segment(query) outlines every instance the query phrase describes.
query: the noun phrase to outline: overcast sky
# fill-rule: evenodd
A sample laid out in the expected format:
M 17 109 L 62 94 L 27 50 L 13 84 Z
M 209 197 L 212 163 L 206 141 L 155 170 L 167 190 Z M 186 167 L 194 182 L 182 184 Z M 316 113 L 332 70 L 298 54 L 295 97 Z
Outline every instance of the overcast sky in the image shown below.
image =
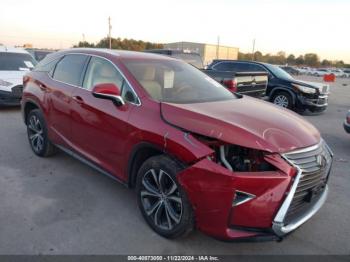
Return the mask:
M 103 0 L 87 1 L 61 0 L 57 1 L 43 0 L 1 0 L 0 27 L 0 43 L 7 45 L 22 45 L 26 43 L 31 43 L 36 47 L 67 48 L 82 40 L 84 33 L 86 41 L 95 42 L 107 35 L 108 29 L 107 19 L 110 15 L 112 19 L 112 36 L 164 43 L 178 41 L 186 41 L 212 43 L 216 43 L 219 34 L 221 44 L 239 47 L 242 52 L 249 52 L 252 48 L 252 40 L 256 38 L 256 49 L 264 52 L 274 53 L 281 51 L 298 55 L 308 52 L 316 52 L 323 58 L 343 60 L 350 64 L 350 37 L 349 30 L 350 0 L 194 0 L 141 0 L 111 1 Z

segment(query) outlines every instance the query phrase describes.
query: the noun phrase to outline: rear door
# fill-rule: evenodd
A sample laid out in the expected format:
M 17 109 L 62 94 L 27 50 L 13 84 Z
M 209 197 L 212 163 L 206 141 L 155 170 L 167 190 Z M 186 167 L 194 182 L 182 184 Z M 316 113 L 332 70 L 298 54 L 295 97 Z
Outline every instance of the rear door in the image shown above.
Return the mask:
M 49 89 L 49 108 L 48 113 L 49 123 L 51 124 L 51 128 L 58 140 L 66 146 L 71 147 L 71 125 L 72 121 L 71 117 L 72 107 L 72 93 L 77 87 L 82 86 L 83 72 L 87 62 L 88 56 L 76 54 L 70 54 L 64 56 L 56 65 L 52 77 L 53 81 L 48 82 L 50 86 L 42 86 L 40 88 Z
M 85 74 L 84 82 L 82 88 L 76 88 L 73 93 L 72 110 L 72 137 L 75 150 L 111 174 L 120 178 L 123 173 L 122 169 L 125 164 L 123 162 L 125 151 L 125 147 L 130 130 L 128 122 L 129 115 L 133 108 L 138 105 L 138 99 L 135 93 L 126 80 L 112 62 L 103 58 L 92 56 Z M 113 83 L 121 89 L 121 93 L 126 103 L 124 106 L 118 107 L 114 105 L 112 101 L 94 97 L 92 93 L 92 88 L 96 85 L 102 83 Z

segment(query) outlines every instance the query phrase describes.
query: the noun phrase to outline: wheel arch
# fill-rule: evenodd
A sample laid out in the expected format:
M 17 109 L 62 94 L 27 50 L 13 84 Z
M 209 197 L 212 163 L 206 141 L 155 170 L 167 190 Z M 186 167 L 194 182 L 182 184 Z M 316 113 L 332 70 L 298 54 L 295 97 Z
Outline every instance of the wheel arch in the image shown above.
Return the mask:
M 29 100 L 25 102 L 23 106 L 23 120 L 26 125 L 27 123 L 27 118 L 30 112 L 35 109 L 38 109 L 42 111 L 41 107 L 34 101 L 33 100 Z
M 288 88 L 280 86 L 279 86 L 272 89 L 269 95 L 270 102 L 271 100 L 272 102 L 272 99 L 275 93 L 278 92 L 284 91 L 290 94 L 292 98 L 293 102 L 293 105 L 295 105 L 296 101 L 296 96 L 294 92 L 293 92 Z
M 145 161 L 151 157 L 159 155 L 165 155 L 170 157 L 184 167 L 185 165 L 184 163 L 174 156 L 170 154 L 165 151 L 160 147 L 149 142 L 140 142 L 139 144 L 135 145 L 132 149 L 128 159 L 127 169 L 128 183 L 127 183 L 129 188 L 134 188 L 136 184 L 136 182 L 137 174 L 141 166 Z

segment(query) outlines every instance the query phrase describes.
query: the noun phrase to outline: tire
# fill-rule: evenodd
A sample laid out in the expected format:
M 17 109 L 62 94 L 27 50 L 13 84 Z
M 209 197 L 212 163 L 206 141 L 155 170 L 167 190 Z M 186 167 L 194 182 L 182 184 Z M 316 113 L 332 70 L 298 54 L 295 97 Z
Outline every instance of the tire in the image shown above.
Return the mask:
M 144 162 L 138 172 L 136 184 L 137 200 L 141 213 L 148 224 L 155 232 L 164 237 L 171 238 L 184 237 L 193 230 L 194 224 L 194 217 L 192 208 L 185 192 L 178 182 L 176 176 L 183 168 L 178 163 L 165 155 L 151 157 Z
M 278 91 L 274 93 L 271 99 L 271 102 L 274 103 L 274 104 L 285 108 L 292 109 L 294 108 L 292 96 L 287 92 L 285 91 Z
M 30 111 L 27 117 L 27 130 L 28 140 L 32 150 L 35 154 L 41 157 L 48 157 L 56 153 L 57 149 L 49 140 L 48 135 L 46 123 L 42 113 L 39 109 L 35 109 Z

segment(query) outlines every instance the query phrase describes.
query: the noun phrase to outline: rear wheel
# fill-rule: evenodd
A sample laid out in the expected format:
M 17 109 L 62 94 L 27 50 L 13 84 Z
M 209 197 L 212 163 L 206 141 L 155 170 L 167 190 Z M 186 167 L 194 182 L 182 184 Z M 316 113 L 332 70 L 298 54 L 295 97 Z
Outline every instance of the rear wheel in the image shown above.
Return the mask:
M 185 192 L 177 181 L 176 175 L 181 170 L 181 166 L 175 161 L 166 156 L 158 156 L 152 157 L 145 161 L 138 172 L 136 188 L 139 207 L 144 218 L 153 230 L 162 236 L 169 238 L 174 238 L 186 235 L 188 233 L 193 229 L 194 221 L 192 208 Z
M 31 148 L 36 155 L 43 157 L 47 157 L 54 154 L 56 150 L 55 146 L 49 141 L 48 137 L 46 124 L 43 115 L 39 109 L 36 109 L 29 112 L 27 119 L 27 132 L 28 138 Z
M 294 105 L 293 106 L 293 101 L 292 96 L 288 93 L 284 91 L 278 91 L 273 95 L 272 99 L 271 99 L 274 104 L 285 108 L 292 109 Z

